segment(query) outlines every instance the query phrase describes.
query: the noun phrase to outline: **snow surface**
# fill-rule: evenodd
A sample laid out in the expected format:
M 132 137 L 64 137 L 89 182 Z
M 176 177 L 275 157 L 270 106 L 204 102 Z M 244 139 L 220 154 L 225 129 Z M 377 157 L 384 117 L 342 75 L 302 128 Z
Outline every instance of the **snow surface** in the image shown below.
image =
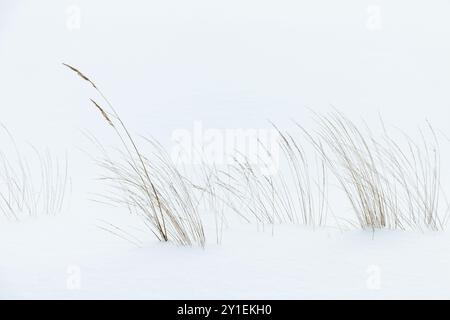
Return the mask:
M 211 0 L 124 1 L 90 0 L 1 1 L 0 6 L 0 121 L 8 127 L 20 143 L 30 142 L 40 149 L 48 148 L 59 156 L 68 153 L 72 187 L 71 208 L 56 217 L 41 217 L 15 222 L 0 221 L 0 298 L 353 298 L 447 298 L 450 294 L 450 233 L 379 232 L 375 233 L 352 230 L 340 230 L 332 226 L 316 230 L 290 225 L 261 228 L 235 221 L 226 229 L 220 246 L 214 243 L 214 227 L 208 226 L 208 244 L 204 250 L 157 243 L 126 210 L 108 209 L 88 200 L 104 190 L 96 180 L 98 169 L 87 155 L 90 144 L 81 132 L 89 131 L 107 144 L 115 144 L 111 132 L 97 116 L 89 103 L 93 91 L 60 64 L 66 62 L 79 67 L 100 85 L 135 133 L 151 135 L 170 149 L 173 130 L 192 129 L 195 120 L 213 129 L 269 128 L 268 118 L 282 128 L 292 127 L 291 118 L 309 126 L 308 107 L 318 112 L 329 111 L 332 104 L 354 119 L 362 118 L 371 126 L 376 124 L 380 113 L 386 122 L 409 132 L 427 119 L 449 138 L 450 98 L 450 1 L 324 0 L 316 1 Z M 100 229 L 103 221 L 112 222 L 139 237 L 144 244 L 138 247 Z M 74 7 L 81 13 L 80 28 L 69 28 L 67 24 Z M 348 216 L 348 203 L 333 207 L 338 216 Z M 444 184 L 449 186 L 450 167 L 443 170 Z M 450 147 L 443 145 L 445 163 L 449 163 Z M 338 200 L 342 194 L 330 194 Z
M 179 247 L 169 244 L 162 244 L 143 236 L 145 244 L 139 247 L 105 232 L 87 220 L 82 221 L 67 217 L 40 219 L 23 223 L 2 225 L 0 231 L 0 297 L 18 299 L 26 298 L 35 299 L 216 299 L 273 299 L 352 298 L 358 299 L 375 298 L 448 298 L 450 282 L 448 253 L 450 249 L 449 234 L 425 234 L 382 231 L 374 235 L 369 232 L 353 231 L 341 231 L 329 228 L 315 230 L 292 226 L 277 226 L 273 229 L 259 230 L 251 226 L 235 226 L 225 231 L 222 245 L 209 244 L 205 249 Z M 71 283 L 74 273 L 79 282 Z M 128 223 L 136 223 L 129 218 Z

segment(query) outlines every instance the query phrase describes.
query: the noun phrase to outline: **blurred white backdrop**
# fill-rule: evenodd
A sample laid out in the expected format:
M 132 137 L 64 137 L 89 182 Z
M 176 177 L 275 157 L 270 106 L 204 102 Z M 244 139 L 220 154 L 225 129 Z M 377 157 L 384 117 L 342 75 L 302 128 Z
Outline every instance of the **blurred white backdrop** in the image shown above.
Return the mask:
M 95 174 L 91 161 L 80 151 L 89 145 L 81 132 L 88 130 L 107 142 L 114 137 L 89 103 L 88 97 L 95 97 L 93 90 L 60 64 L 66 62 L 80 68 L 100 86 L 136 133 L 151 135 L 169 146 L 172 131 L 179 129 L 191 129 L 196 120 L 208 128 L 267 128 L 269 119 L 286 128 L 291 127 L 290 118 L 309 126 L 308 108 L 318 111 L 329 111 L 332 105 L 355 119 L 363 118 L 370 123 L 378 120 L 378 114 L 382 114 L 386 122 L 406 130 L 412 130 L 427 119 L 449 136 L 448 120 L 450 115 L 450 18 L 450 0 L 422 1 L 327 1 L 210 1 L 206 0 L 130 1 L 77 0 L 67 1 L 16 1 L 0 0 L 0 121 L 8 127 L 20 141 L 28 141 L 38 146 L 48 146 L 56 152 L 69 151 L 75 190 L 82 196 Z
M 136 217 L 128 215 L 125 209 L 118 210 L 88 201 L 92 194 L 105 191 L 104 185 L 95 180 L 100 171 L 88 155 L 97 153 L 82 132 L 91 132 L 106 144 L 117 143 L 114 134 L 88 100 L 98 97 L 91 87 L 62 65 L 64 61 L 77 67 L 93 79 L 111 100 L 133 133 L 153 136 L 169 148 L 173 147 L 172 133 L 193 129 L 196 122 L 206 129 L 268 129 L 270 120 L 283 129 L 294 128 L 291 118 L 310 129 L 313 125 L 309 109 L 319 112 L 332 111 L 332 105 L 357 122 L 364 119 L 370 127 L 377 127 L 380 113 L 387 124 L 417 136 L 417 127 L 429 120 L 435 128 L 450 137 L 450 0 L 340 0 L 301 1 L 297 0 L 123 0 L 0 0 L 0 122 L 9 128 L 21 146 L 31 143 L 41 150 L 47 148 L 61 159 L 67 151 L 73 186 L 70 215 L 0 224 L 0 297 L 65 298 L 271 298 L 335 298 L 448 297 L 450 263 L 448 233 L 352 232 L 339 232 L 329 218 L 330 227 L 313 231 L 299 226 L 279 226 L 263 229 L 257 225 L 234 225 L 227 230 L 222 246 L 214 246 L 216 234 L 211 219 L 205 221 L 208 247 L 203 250 L 160 245 Z M 101 219 L 119 226 L 144 242 L 144 248 L 136 249 L 134 245 L 98 228 Z M 342 192 L 329 192 L 335 215 L 355 217 Z M 442 143 L 444 183 L 450 187 L 450 140 Z M 0 129 L 0 152 L 8 153 L 11 147 L 8 137 Z M 74 277 L 80 277 L 81 290 L 74 290 L 68 283 Z M 371 288 L 373 271 L 382 288 Z

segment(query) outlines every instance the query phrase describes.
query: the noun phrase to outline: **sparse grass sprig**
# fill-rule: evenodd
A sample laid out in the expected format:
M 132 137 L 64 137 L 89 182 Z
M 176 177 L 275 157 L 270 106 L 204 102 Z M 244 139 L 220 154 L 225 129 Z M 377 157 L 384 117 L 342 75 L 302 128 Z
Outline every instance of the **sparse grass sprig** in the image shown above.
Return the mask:
M 9 140 L 13 152 L 0 151 L 0 211 L 5 218 L 9 220 L 20 220 L 26 217 L 36 217 L 40 215 L 55 215 L 61 212 L 67 202 L 68 192 L 70 189 L 70 179 L 68 173 L 68 161 L 66 156 L 63 161 L 51 155 L 50 151 L 41 152 L 32 145 L 28 148 L 32 155 L 26 158 L 25 154 L 19 147 L 10 131 L 3 125 L 1 125 L 4 133 L 1 137 L 6 139 L 1 139 L 6 150 L 7 145 L 6 140 Z M 33 161 L 29 161 L 32 157 Z

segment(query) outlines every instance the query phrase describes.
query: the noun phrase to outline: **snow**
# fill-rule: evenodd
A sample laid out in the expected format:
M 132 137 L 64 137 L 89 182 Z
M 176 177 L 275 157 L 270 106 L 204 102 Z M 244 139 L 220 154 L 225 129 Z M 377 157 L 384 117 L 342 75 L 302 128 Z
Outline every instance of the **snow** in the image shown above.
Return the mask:
M 337 228 L 331 217 L 326 227 L 314 229 L 295 225 L 258 226 L 232 218 L 220 244 L 215 244 L 215 230 L 209 214 L 204 214 L 208 235 L 206 249 L 180 247 L 166 243 L 158 243 L 139 221 L 125 210 L 101 206 L 89 200 L 105 189 L 97 180 L 99 170 L 88 156 L 93 154 L 84 132 L 92 133 L 108 146 L 117 142 L 88 102 L 96 93 L 60 64 L 66 62 L 77 66 L 96 81 L 114 104 L 134 133 L 152 136 L 169 149 L 173 147 L 171 137 L 175 130 L 192 130 L 194 123 L 201 122 L 203 127 L 221 130 L 246 128 L 259 129 L 269 128 L 269 119 L 282 128 L 293 128 L 291 118 L 306 126 L 311 125 L 308 108 L 318 112 L 328 112 L 331 104 L 353 119 L 363 118 L 370 126 L 376 126 L 379 113 L 385 122 L 408 132 L 428 120 L 444 135 L 449 136 L 450 98 L 450 30 L 450 1 L 355 1 L 236 1 L 182 0 L 113 2 L 105 0 L 41 1 L 0 1 L 0 121 L 10 129 L 20 144 L 31 143 L 40 150 L 47 148 L 61 159 L 67 151 L 72 182 L 71 206 L 55 217 L 40 216 L 15 222 L 0 219 L 0 299 L 83 299 L 118 298 L 159 299 L 232 298 L 237 299 L 330 298 L 447 298 L 450 293 L 450 230 L 437 233 L 382 231 L 373 232 Z M 142 241 L 140 248 L 101 229 L 104 220 L 125 229 Z M 353 217 L 342 194 L 332 191 L 334 213 L 340 217 Z M 450 168 L 443 167 L 443 183 L 449 191 Z M 449 162 L 448 144 L 443 143 L 443 165 Z M 78 9 L 81 16 L 79 28 L 71 22 Z M 2 150 L 5 136 L 0 135 Z
M 358 299 L 375 298 L 444 298 L 448 295 L 450 262 L 446 254 L 450 248 L 448 233 L 421 233 L 382 231 L 376 233 L 328 228 L 313 230 L 302 227 L 281 225 L 261 230 L 249 225 L 238 225 L 226 230 L 221 245 L 210 243 L 205 249 L 180 247 L 170 244 L 157 242 L 149 237 L 144 237 L 146 243 L 140 248 L 102 230 L 87 220 L 82 221 L 63 216 L 1 226 L 0 233 L 0 270 L 1 298 L 24 299 L 239 299 L 280 299 L 351 298 Z M 130 217 L 122 220 L 124 225 L 137 222 Z

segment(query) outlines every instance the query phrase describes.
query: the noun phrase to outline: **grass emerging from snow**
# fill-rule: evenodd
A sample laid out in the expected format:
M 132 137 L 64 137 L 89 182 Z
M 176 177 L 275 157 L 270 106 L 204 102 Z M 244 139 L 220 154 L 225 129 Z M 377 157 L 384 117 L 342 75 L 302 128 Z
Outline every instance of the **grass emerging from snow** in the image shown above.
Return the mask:
M 54 215 L 60 213 L 66 202 L 70 183 L 68 173 L 68 163 L 67 158 L 61 161 L 51 155 L 49 151 L 41 152 L 32 146 L 30 148 L 34 155 L 30 158 L 25 157 L 23 152 L 19 148 L 14 139 L 12 134 L 8 131 L 6 127 L 2 126 L 3 131 L 2 142 L 3 149 L 0 153 L 0 213 L 9 220 L 20 220 L 26 217 L 35 217 L 41 215 Z M 10 142 L 8 148 L 4 138 Z
M 205 240 L 203 225 L 197 210 L 197 203 L 193 195 L 191 185 L 184 179 L 165 152 L 155 141 L 148 139 L 146 141 L 151 150 L 149 154 L 144 155 L 137 143 L 118 113 L 99 88 L 87 77 L 73 66 L 64 65 L 75 72 L 83 79 L 91 84 L 98 94 L 102 97 L 108 108 L 107 110 L 94 100 L 90 99 L 95 108 L 99 110 L 106 123 L 110 125 L 120 142 L 121 146 L 118 157 L 112 159 L 99 141 L 97 145 L 105 157 L 100 163 L 101 167 L 107 170 L 107 176 L 103 178 L 108 181 L 118 193 L 113 194 L 109 199 L 113 202 L 125 205 L 131 212 L 139 214 L 143 219 L 144 223 L 159 241 L 172 241 L 181 245 L 195 245 L 204 246 Z
M 317 115 L 317 122 L 319 126 L 318 134 L 310 137 L 338 180 L 353 208 L 360 227 L 374 229 L 385 228 L 407 230 L 430 230 L 435 231 L 442 230 L 446 225 L 448 214 L 448 204 L 445 199 L 441 185 L 441 174 L 439 145 L 437 136 L 430 124 L 427 128 L 428 138 L 424 132 L 420 131 L 420 139 L 416 141 L 403 134 L 404 139 L 394 139 L 388 132 L 383 124 L 383 131 L 380 136 L 376 136 L 367 128 L 361 128 L 341 114 L 336 112 L 329 116 Z
M 420 130 L 420 139 L 413 140 L 404 134 L 400 140 L 393 137 L 384 126 L 381 135 L 375 135 L 366 127 L 361 128 L 338 112 L 327 115 L 316 115 L 317 132 L 313 133 L 306 130 L 300 125 L 303 141 L 273 126 L 279 136 L 278 145 L 281 150 L 281 160 L 286 166 L 274 174 L 265 174 L 243 155 L 225 169 L 206 168 L 207 164 L 202 164 L 203 185 L 194 184 L 181 174 L 162 146 L 152 139 L 143 138 L 149 151 L 144 153 L 115 109 L 95 83 L 74 67 L 64 64 L 90 84 L 104 101 L 106 108 L 91 98 L 93 105 L 116 134 L 121 146 L 113 158 L 99 140 L 95 143 L 104 156 L 99 164 L 108 173 L 102 178 L 109 182 L 115 192 L 107 198 L 110 202 L 119 203 L 140 216 L 159 241 L 172 241 L 181 245 L 204 245 L 206 240 L 203 225 L 198 210 L 201 201 L 207 202 L 207 207 L 216 213 L 216 231 L 219 243 L 224 223 L 224 207 L 236 213 L 247 221 L 264 225 L 285 223 L 300 224 L 313 227 L 323 226 L 327 223 L 329 178 L 327 172 L 332 172 L 353 208 L 358 226 L 363 229 L 443 230 L 447 221 L 448 206 L 441 185 L 441 165 L 438 138 L 431 124 L 427 126 L 426 134 Z M 305 139 L 312 150 L 305 151 Z M 195 192 L 201 190 L 201 197 L 196 196 Z M 265 152 L 272 156 L 267 148 Z

